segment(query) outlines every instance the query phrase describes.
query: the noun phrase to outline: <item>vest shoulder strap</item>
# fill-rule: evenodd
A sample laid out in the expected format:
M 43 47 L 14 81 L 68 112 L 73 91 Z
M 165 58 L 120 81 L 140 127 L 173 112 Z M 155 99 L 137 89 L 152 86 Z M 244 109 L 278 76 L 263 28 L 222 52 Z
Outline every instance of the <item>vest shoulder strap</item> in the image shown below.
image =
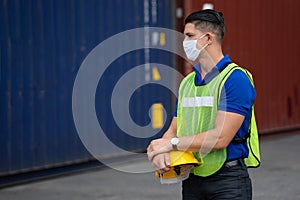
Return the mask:
M 229 67 L 229 69 L 226 73 L 226 74 L 223 78 L 219 86 L 218 93 L 218 102 L 219 104 L 220 100 L 221 91 L 225 83 L 228 78 L 232 73 L 235 70 L 240 70 L 245 73 L 248 77 L 250 81 L 254 88 L 254 84 L 252 76 L 250 72 L 245 69 L 241 67 L 240 67 L 234 63 L 230 63 L 227 67 Z M 236 144 L 241 144 L 247 142 L 247 140 L 250 136 L 251 132 L 251 117 L 250 115 L 250 120 L 248 134 L 241 138 L 234 138 L 231 142 L 231 143 Z M 253 108 L 253 105 L 252 106 Z M 251 114 L 252 116 L 252 113 Z
M 231 143 L 236 144 L 246 143 L 249 148 L 249 154 L 248 158 L 244 158 L 244 161 L 247 167 L 259 167 L 260 165 L 260 155 L 258 137 L 258 133 L 254 112 L 254 105 L 253 103 L 251 112 L 248 132 L 246 136 L 242 138 L 234 138 L 231 142 Z M 221 82 L 219 90 L 219 95 L 221 94 L 222 86 L 223 88 L 225 82 L 232 72 L 237 69 L 243 71 L 248 77 L 253 87 L 254 87 L 254 84 L 252 76 L 250 72 L 245 69 L 240 67 L 233 63 L 231 63 L 228 67 L 230 66 L 229 70 Z

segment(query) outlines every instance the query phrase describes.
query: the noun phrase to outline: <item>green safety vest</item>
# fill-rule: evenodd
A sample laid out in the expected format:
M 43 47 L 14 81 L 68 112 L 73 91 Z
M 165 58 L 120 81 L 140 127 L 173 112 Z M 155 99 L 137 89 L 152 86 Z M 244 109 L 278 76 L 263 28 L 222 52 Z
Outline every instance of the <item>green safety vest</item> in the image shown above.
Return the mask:
M 233 63 L 231 63 L 207 84 L 199 86 L 195 86 L 195 79 L 196 73 L 194 72 L 185 77 L 181 83 L 179 88 L 178 99 L 177 124 L 177 137 L 192 136 L 209 130 L 214 128 L 217 114 L 221 91 L 227 79 L 234 70 L 241 70 L 247 75 L 253 86 L 254 86 L 252 76 L 249 72 Z M 198 152 L 194 152 L 195 157 L 200 161 L 204 164 L 195 168 L 191 171 L 196 175 L 205 177 L 213 174 L 219 170 L 223 165 L 227 158 L 227 149 L 219 149 L 221 150 L 204 151 L 210 153 L 203 153 L 203 150 Z M 251 122 L 249 126 L 249 132 L 246 138 L 239 138 L 238 143 L 243 142 L 247 142 L 249 150 L 249 157 L 244 159 L 244 161 L 247 167 L 258 167 L 260 163 L 260 155 L 259 150 L 258 135 L 254 112 L 254 104 L 252 108 Z

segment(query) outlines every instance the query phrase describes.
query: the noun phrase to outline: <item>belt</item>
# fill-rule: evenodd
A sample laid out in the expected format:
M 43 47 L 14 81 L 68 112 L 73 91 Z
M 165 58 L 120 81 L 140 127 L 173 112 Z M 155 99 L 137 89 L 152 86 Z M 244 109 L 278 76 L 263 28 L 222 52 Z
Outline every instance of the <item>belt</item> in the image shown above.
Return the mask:
M 225 167 L 229 168 L 235 166 L 240 165 L 240 163 L 244 162 L 240 159 L 237 160 L 227 161 L 226 161 L 224 165 Z

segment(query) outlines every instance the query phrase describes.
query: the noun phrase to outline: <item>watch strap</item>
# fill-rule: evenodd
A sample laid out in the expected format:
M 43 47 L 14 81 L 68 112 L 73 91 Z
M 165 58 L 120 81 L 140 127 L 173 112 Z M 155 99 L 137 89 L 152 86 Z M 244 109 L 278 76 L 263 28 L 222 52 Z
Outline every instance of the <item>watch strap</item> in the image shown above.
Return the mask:
M 172 147 L 174 151 L 178 151 L 177 145 L 173 144 L 172 143 Z

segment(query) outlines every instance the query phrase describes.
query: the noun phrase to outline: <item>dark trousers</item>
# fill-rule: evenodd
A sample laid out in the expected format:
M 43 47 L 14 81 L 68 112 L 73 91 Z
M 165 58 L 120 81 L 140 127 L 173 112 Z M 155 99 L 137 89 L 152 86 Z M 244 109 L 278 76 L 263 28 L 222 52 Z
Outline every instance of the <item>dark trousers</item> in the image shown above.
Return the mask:
M 217 173 L 208 177 L 200 177 L 193 174 L 190 174 L 189 178 L 182 183 L 182 194 L 183 200 L 228 200 L 226 199 L 235 200 L 252 200 L 252 186 L 250 178 L 246 167 L 241 160 L 238 165 L 229 167 L 224 165 Z

